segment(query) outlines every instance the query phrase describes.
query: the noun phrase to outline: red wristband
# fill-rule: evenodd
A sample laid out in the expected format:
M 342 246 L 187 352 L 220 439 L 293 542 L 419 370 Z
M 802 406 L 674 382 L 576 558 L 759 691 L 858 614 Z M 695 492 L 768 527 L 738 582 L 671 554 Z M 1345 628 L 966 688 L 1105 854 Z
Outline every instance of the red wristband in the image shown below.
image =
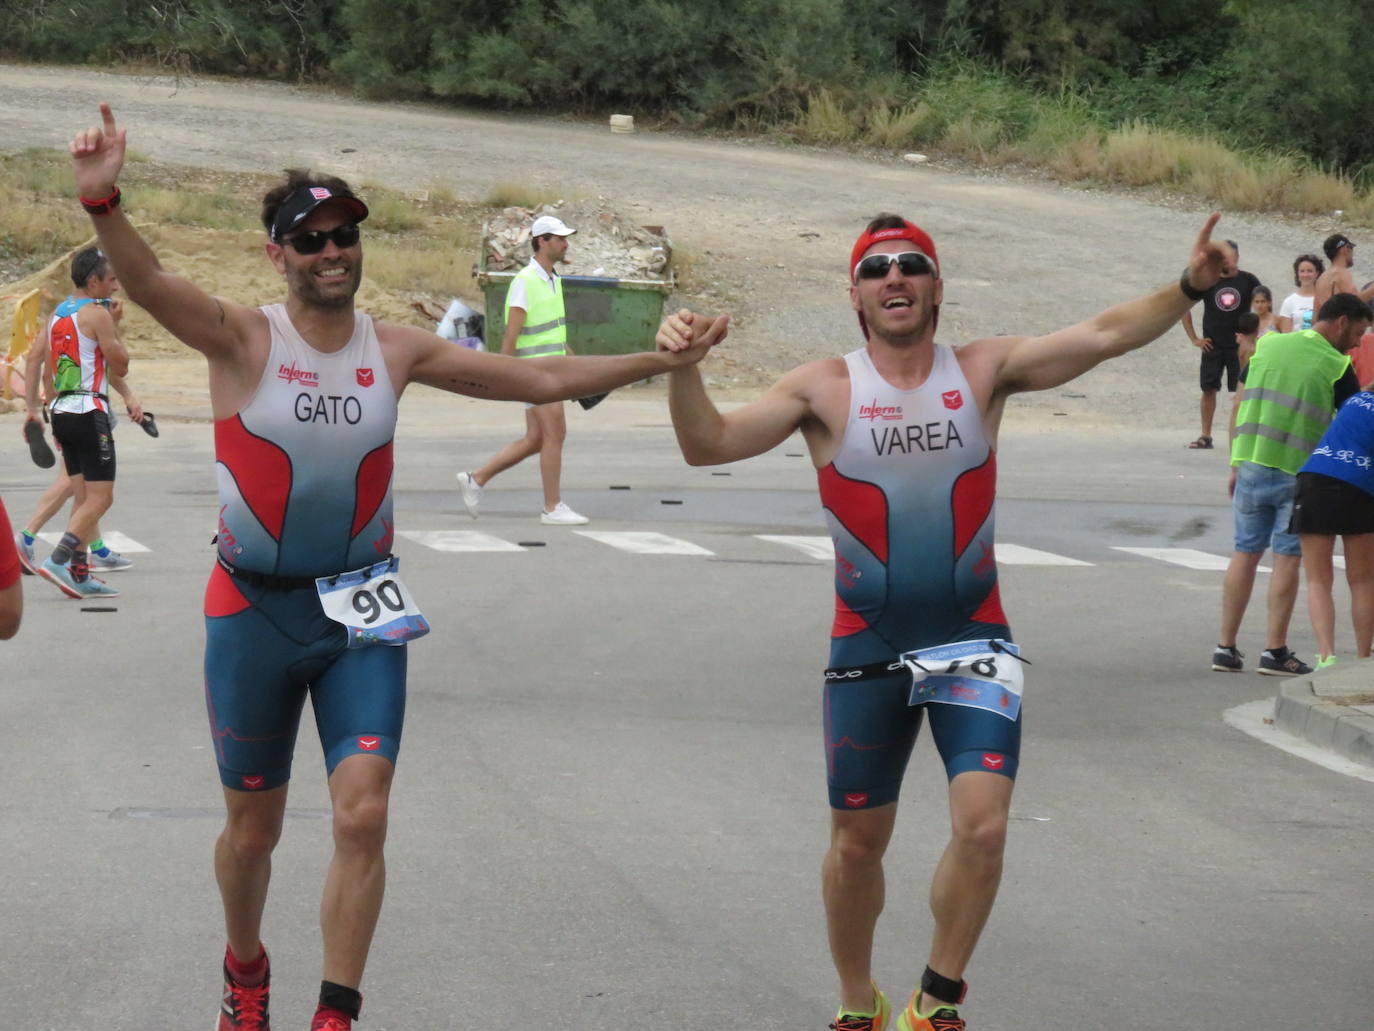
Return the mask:
M 120 205 L 121 195 L 119 188 L 115 186 L 112 193 L 108 196 L 99 200 L 89 200 L 83 196 L 79 198 L 82 206 L 86 212 L 92 215 L 107 215 Z

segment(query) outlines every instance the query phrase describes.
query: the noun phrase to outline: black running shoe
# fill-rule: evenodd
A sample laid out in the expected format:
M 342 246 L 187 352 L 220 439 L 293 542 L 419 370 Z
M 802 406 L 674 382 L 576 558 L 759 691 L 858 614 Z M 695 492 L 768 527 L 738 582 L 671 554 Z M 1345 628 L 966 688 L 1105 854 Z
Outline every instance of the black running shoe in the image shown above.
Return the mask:
M 1218 645 L 1213 653 L 1211 669 L 1215 671 L 1228 672 L 1242 672 L 1244 655 L 1234 646 L 1224 646 Z
M 1313 672 L 1312 667 L 1303 662 L 1285 646 L 1278 649 L 1266 650 L 1260 656 L 1257 672 L 1263 675 L 1286 677 L 1307 675 Z
M 53 451 L 46 441 L 42 425 L 35 420 L 27 420 L 23 428 L 24 436 L 28 444 L 32 461 L 41 468 L 52 468 L 56 462 L 56 457 Z
M 140 422 L 142 428 L 150 437 L 157 438 L 159 435 L 159 431 L 155 421 L 153 413 L 145 411 Z

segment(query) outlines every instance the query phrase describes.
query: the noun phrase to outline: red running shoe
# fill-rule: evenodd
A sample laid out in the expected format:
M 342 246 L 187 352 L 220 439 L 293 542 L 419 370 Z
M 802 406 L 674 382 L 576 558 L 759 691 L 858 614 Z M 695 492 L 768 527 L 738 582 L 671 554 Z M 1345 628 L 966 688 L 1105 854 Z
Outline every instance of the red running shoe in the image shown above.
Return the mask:
M 270 968 L 266 971 L 262 985 L 249 987 L 241 985 L 234 981 L 226 966 L 224 970 L 224 991 L 216 1031 L 270 1031 L 269 1008 Z
M 310 1031 L 352 1031 L 352 1020 L 336 1011 L 317 1012 L 311 1023 Z

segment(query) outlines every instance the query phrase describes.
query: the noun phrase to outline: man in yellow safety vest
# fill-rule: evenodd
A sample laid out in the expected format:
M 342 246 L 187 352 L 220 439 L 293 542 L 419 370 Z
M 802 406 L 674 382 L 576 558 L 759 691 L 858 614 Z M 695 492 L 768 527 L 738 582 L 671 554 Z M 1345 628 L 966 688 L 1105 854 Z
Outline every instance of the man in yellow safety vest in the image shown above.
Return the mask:
M 505 327 L 501 347 L 502 354 L 525 358 L 569 353 L 562 282 L 554 266 L 565 258 L 571 236 L 575 231 L 555 216 L 544 215 L 536 218 L 531 228 L 532 260 L 512 279 L 505 303 Z M 562 501 L 560 489 L 562 448 L 567 433 L 563 402 L 527 406 L 525 436 L 507 445 L 478 470 L 456 474 L 465 506 L 472 518 L 478 517 L 485 486 L 491 478 L 535 454 L 539 455 L 544 502 L 540 522 L 551 525 L 581 525 L 589 521 Z

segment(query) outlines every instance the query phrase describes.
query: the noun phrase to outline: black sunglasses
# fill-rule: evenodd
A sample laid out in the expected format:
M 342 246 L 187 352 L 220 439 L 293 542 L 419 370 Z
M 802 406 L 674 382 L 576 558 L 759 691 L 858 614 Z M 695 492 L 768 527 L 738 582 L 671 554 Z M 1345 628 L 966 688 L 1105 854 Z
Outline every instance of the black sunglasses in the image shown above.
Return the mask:
M 935 265 L 928 256 L 918 251 L 908 251 L 894 254 L 880 253 L 867 256 L 855 266 L 854 275 L 855 279 L 880 279 L 886 277 L 893 262 L 897 264 L 900 273 L 904 276 L 935 275 Z
M 356 245 L 360 239 L 360 227 L 353 223 L 346 223 L 328 231 L 304 231 L 285 238 L 282 243 L 291 247 L 300 254 L 309 255 L 320 253 L 328 241 L 332 241 L 338 249 L 346 249 Z

